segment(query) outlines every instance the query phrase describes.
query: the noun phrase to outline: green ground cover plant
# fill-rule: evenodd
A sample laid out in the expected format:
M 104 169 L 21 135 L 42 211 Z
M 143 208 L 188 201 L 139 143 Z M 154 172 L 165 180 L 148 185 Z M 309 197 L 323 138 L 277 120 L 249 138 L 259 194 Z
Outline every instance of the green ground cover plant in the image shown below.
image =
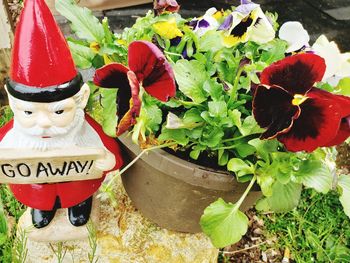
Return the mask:
M 303 192 L 300 202 L 297 208 L 287 213 L 272 214 L 262 215 L 266 229 L 266 239 L 274 235 L 279 239 L 275 244 L 277 248 L 283 251 L 287 248 L 290 249 L 292 258 L 296 262 L 338 262 L 350 262 L 350 221 L 342 210 L 338 194 L 333 192 L 324 195 L 310 189 Z

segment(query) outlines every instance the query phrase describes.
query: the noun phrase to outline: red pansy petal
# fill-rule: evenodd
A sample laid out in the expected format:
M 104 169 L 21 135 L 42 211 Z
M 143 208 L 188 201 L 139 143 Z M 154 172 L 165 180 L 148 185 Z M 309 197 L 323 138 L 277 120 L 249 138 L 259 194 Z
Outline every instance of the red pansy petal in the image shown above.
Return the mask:
M 326 67 L 324 59 L 317 55 L 309 53 L 305 53 L 303 54 L 299 54 L 284 58 L 284 59 L 276 62 L 272 64 L 263 71 L 260 79 L 262 84 L 271 85 L 277 85 L 282 87 L 293 95 L 296 94 L 305 94 L 313 86 L 315 82 L 321 81 L 323 76 L 325 72 Z
M 123 65 L 118 63 L 113 63 L 106 65 L 96 70 L 93 80 L 94 84 L 101 87 L 106 88 L 130 89 L 129 82 L 127 77 L 127 73 L 129 69 Z
M 267 128 L 267 130 L 261 135 L 261 139 L 270 139 L 275 137 L 279 134 L 288 132 L 292 125 L 294 120 L 299 116 L 300 112 L 300 107 L 292 105 L 293 96 L 281 88 L 277 86 L 269 86 L 259 85 L 256 89 L 253 99 L 253 114 L 258 124 L 263 128 Z
M 139 97 L 139 89 L 140 91 L 139 83 L 136 76 L 134 72 L 128 70 L 127 75 L 131 89 L 131 93 L 132 95 L 130 101 L 130 108 L 120 120 L 117 129 L 117 136 L 121 135 L 136 123 L 136 118 L 139 116 L 141 107 L 141 101 Z
M 339 111 L 340 114 L 342 118 L 339 130 L 335 138 L 332 140 L 321 146 L 329 147 L 330 146 L 334 146 L 343 143 L 350 135 L 350 97 L 340 95 L 336 95 L 325 91 L 314 88 L 313 87 L 312 91 L 318 90 L 318 94 L 322 94 L 323 98 L 326 99 L 330 100 L 330 103 L 338 105 Z
M 344 142 L 350 135 L 350 115 L 348 118 L 344 118 L 342 119 L 340 127 L 337 134 L 335 138 L 326 144 L 321 146 L 328 147 L 338 145 Z
M 128 61 L 130 69 L 134 71 L 139 81 L 147 92 L 154 97 L 162 101 L 167 101 L 171 97 L 175 96 L 176 90 L 174 75 L 173 71 L 170 65 L 167 61 L 163 53 L 153 44 L 149 42 L 145 41 L 134 41 L 129 45 L 128 56 Z
M 337 135 L 340 126 L 341 118 L 340 110 L 337 104 L 332 104 L 332 101 L 323 97 L 316 89 L 314 91 L 307 93 L 308 99 L 300 105 L 301 110 L 301 114 L 294 122 L 292 127 L 288 133 L 279 135 L 277 138 L 285 145 L 288 150 L 293 152 L 302 151 L 312 152 L 317 148 L 323 146 L 334 139 Z
M 341 95 L 337 95 L 320 89 L 314 87 L 309 91 L 317 94 L 317 97 L 325 99 L 330 101 L 329 103 L 338 105 L 342 119 L 350 115 L 350 97 Z

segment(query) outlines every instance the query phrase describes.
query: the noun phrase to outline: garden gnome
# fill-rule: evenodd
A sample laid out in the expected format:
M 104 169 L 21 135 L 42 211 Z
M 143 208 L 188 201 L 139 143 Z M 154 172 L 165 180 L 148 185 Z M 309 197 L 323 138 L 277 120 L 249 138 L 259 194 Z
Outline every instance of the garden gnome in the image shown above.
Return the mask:
M 65 149 L 68 153 L 73 146 L 84 148 L 92 147 L 101 148 L 103 153 L 100 158 L 95 161 L 96 168 L 101 172 L 99 178 L 95 179 L 63 182 L 30 184 L 9 184 L 10 188 L 16 198 L 25 205 L 31 207 L 31 216 L 33 225 L 37 228 L 44 228 L 52 221 L 58 208 L 68 208 L 68 217 L 70 224 L 76 227 L 86 224 L 90 215 L 92 204 L 92 196 L 98 189 L 102 182 L 107 171 L 119 168 L 123 162 L 116 141 L 103 133 L 101 126 L 85 113 L 84 109 L 87 103 L 90 91 L 88 86 L 82 82 L 82 77 L 75 67 L 67 44 L 44 0 L 26 0 L 16 31 L 10 76 L 6 84 L 10 106 L 14 114 L 14 118 L 0 130 L 0 148 L 16 149 L 20 152 L 28 149 L 40 152 L 47 152 L 54 149 Z

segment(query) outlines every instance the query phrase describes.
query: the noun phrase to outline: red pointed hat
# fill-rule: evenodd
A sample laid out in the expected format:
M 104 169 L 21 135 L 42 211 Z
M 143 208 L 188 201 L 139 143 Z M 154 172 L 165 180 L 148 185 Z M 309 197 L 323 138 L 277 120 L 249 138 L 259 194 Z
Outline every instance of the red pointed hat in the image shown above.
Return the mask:
M 10 94 L 15 97 L 24 100 L 38 102 L 49 102 L 61 100 L 72 96 L 79 91 L 82 83 L 81 75 L 77 72 L 67 43 L 54 18 L 44 0 L 26 0 L 16 30 L 12 56 L 12 62 L 10 74 L 10 78 L 7 82 L 7 88 Z

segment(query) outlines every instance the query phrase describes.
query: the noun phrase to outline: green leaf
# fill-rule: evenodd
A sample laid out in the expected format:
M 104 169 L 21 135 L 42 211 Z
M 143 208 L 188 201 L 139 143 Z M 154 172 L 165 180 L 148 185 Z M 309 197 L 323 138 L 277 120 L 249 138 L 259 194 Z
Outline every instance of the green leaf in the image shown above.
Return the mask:
M 269 197 L 267 196 L 272 196 L 273 192 L 273 188 L 272 187 L 275 181 L 274 177 L 270 174 L 262 173 L 264 174 L 259 174 L 259 176 L 257 176 L 257 181 L 259 185 L 264 196 Z
M 232 120 L 235 126 L 238 126 L 236 127 L 241 128 L 242 125 L 241 120 L 241 112 L 239 110 L 236 109 L 228 111 L 228 115 Z
M 326 194 L 332 188 L 333 176 L 335 172 L 335 167 L 331 167 L 325 162 L 321 160 L 304 160 L 301 164 L 296 174 L 296 178 L 298 182 L 303 184 L 307 187 L 312 188 L 319 192 Z
M 345 213 L 350 219 L 350 176 L 348 175 L 340 175 L 338 181 L 338 186 L 340 189 L 340 194 L 341 192 L 339 199 L 343 207 Z
M 104 30 L 102 25 L 96 17 L 92 13 L 88 8 L 82 7 L 77 6 L 74 0 L 57 0 L 55 6 L 56 10 L 63 16 L 67 18 L 72 24 L 71 26 L 72 28 L 79 38 L 85 39 L 89 41 L 95 41 L 101 44 L 104 37 Z
M 71 41 L 68 41 L 68 44 L 70 48 L 72 55 L 74 61 L 76 66 L 82 69 L 86 69 L 91 68 L 93 59 L 94 59 L 95 55 L 95 54 L 89 47 L 82 45 L 80 45 Z
M 287 43 L 285 41 L 277 39 L 273 39 L 275 40 L 269 42 L 265 44 L 260 47 L 263 51 L 260 60 L 262 61 L 269 65 L 270 64 L 276 61 L 283 59 L 285 56 L 285 52 L 287 47 Z
M 225 102 L 223 101 L 212 101 L 208 102 L 209 113 L 211 117 L 218 117 L 222 118 L 227 116 L 227 106 Z
M 218 83 L 215 79 L 211 79 L 209 80 L 208 80 L 204 83 L 203 88 L 211 97 L 214 101 L 218 101 L 218 100 L 222 99 L 223 93 L 223 85 Z
M 350 77 L 346 77 L 342 79 L 341 79 L 338 84 L 336 88 L 334 89 L 338 92 L 337 93 L 339 92 L 342 95 L 346 96 L 350 96 Z
M 241 127 L 238 127 L 240 131 L 244 136 L 252 134 L 262 133 L 265 130 L 261 128 L 260 128 L 258 124 L 256 122 L 253 116 L 247 116 L 249 117 L 245 118 Z
M 250 155 L 254 154 L 256 151 L 256 149 L 252 146 L 248 145 L 244 140 L 242 143 L 237 145 L 235 148 L 235 149 L 240 157 L 245 158 Z
M 277 181 L 273 184 L 272 189 L 272 196 L 266 198 L 271 209 L 275 212 L 286 212 L 291 210 L 297 206 L 299 202 L 301 194 L 302 186 L 301 184 L 298 184 L 290 181 L 290 182 L 286 184 L 282 184 L 278 181 Z
M 228 170 L 233 172 L 239 177 L 250 174 L 254 174 L 255 169 L 254 168 L 254 167 L 249 165 L 242 160 L 243 159 L 235 158 L 231 158 L 228 163 L 227 166 L 227 168 Z
M 218 248 L 221 248 L 234 243 L 238 242 L 246 232 L 248 228 L 248 219 L 244 213 L 242 213 L 236 205 L 231 203 L 226 203 L 223 199 L 219 198 L 219 199 L 210 205 L 205 209 L 203 214 L 200 220 L 200 224 L 203 231 L 211 240 L 214 246 Z
M 207 126 L 204 128 L 206 128 L 203 132 L 202 136 L 200 139 L 200 143 L 209 147 L 215 147 L 220 144 L 221 141 L 224 135 L 224 133 L 220 127 Z
M 227 165 L 229 158 L 229 153 L 223 149 L 219 149 L 218 152 L 218 163 L 220 166 L 224 166 Z
M 206 146 L 198 144 L 193 147 L 191 152 L 190 153 L 190 157 L 195 160 L 197 160 L 201 152 L 206 149 Z
M 148 101 L 148 99 L 152 99 L 153 98 L 146 97 L 150 95 L 144 94 L 144 100 L 142 104 L 141 111 L 139 117 L 137 118 L 137 122 L 141 121 L 143 124 L 143 136 L 148 132 L 152 133 L 153 132 L 158 131 L 160 125 L 162 121 L 162 112 L 160 108 L 156 105 L 151 102 L 153 101 Z
M 249 141 L 248 144 L 253 146 L 256 150 L 259 157 L 266 161 L 269 161 L 269 153 L 276 152 L 278 147 L 278 141 L 276 140 L 261 140 L 258 138 L 256 138 Z
M 181 91 L 195 103 L 201 103 L 206 100 L 206 95 L 203 90 L 203 85 L 208 78 L 209 78 L 206 72 L 205 66 L 195 59 L 190 61 L 182 59 L 177 61 L 173 68 L 174 69 L 175 77 Z
M 199 51 L 205 51 L 203 52 L 209 51 L 216 52 L 221 49 L 223 48 L 222 42 L 220 41 L 221 37 L 221 36 L 220 32 L 212 30 L 211 30 L 207 32 L 200 38 L 199 45 Z
M 186 145 L 189 143 L 189 139 L 186 135 L 185 129 L 180 129 L 174 130 L 168 129 L 164 127 L 159 137 L 158 136 L 159 141 L 174 141 L 181 145 L 185 146 Z
M 101 103 L 103 108 L 103 112 L 102 116 L 103 118 L 102 123 L 103 131 L 108 135 L 112 137 L 116 137 L 116 128 L 118 123 L 117 108 L 116 101 L 118 89 L 109 89 L 101 88 L 101 96 L 102 94 Z
M 258 200 L 255 206 L 255 208 L 257 211 L 261 211 L 266 212 L 270 210 L 269 204 L 268 203 L 267 198 L 262 198 Z

